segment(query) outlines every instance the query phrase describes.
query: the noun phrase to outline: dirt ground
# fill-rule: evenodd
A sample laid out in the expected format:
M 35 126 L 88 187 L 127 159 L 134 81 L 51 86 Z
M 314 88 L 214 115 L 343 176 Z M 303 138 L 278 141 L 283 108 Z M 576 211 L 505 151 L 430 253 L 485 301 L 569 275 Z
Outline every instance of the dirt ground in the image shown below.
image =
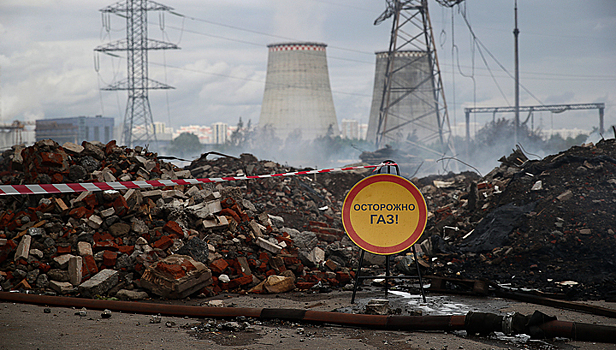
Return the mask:
M 545 350 L 568 349 L 616 349 L 616 344 L 608 344 L 570 341 L 566 339 L 532 340 L 525 336 L 508 337 L 499 333 L 487 337 L 469 336 L 463 331 L 453 333 L 392 331 L 353 328 L 327 324 L 319 325 L 273 320 L 256 320 L 252 319 L 226 320 L 203 319 L 162 316 L 159 323 L 152 323 L 157 315 L 131 314 L 113 311 L 110 318 L 102 318 L 101 310 L 87 310 L 85 316 L 79 316 L 79 309 L 30 305 L 1 302 L 0 307 L 0 350 L 17 349 L 242 349 L 269 349 L 276 347 L 287 349 L 476 349 L 540 349 Z M 515 311 L 529 315 L 536 310 L 556 316 L 557 320 L 616 326 L 616 319 L 490 297 L 483 298 L 430 294 L 426 304 L 417 296 L 393 291 L 388 297 L 391 309 L 398 309 L 404 315 L 421 311 L 423 315 L 466 314 L 469 310 L 502 314 Z M 351 291 L 342 291 L 323 294 L 289 293 L 274 295 L 247 295 L 223 294 L 207 299 L 196 298 L 177 301 L 152 300 L 152 302 L 187 305 L 205 305 L 211 300 L 222 300 L 226 307 L 261 307 L 304 309 L 323 311 L 362 312 L 365 305 L 371 299 L 384 297 L 383 291 L 375 287 L 369 287 L 358 293 L 355 305 L 350 303 Z M 241 330 L 229 330 L 232 320 L 247 327 Z M 616 310 L 616 303 L 596 302 L 588 302 Z

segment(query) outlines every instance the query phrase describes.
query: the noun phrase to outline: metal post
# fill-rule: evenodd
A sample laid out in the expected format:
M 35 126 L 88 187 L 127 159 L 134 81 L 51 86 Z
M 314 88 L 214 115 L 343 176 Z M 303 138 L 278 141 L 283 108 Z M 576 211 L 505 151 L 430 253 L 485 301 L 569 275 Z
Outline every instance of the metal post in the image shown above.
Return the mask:
M 419 267 L 418 259 L 415 246 L 414 244 L 412 247 L 412 249 L 418 275 L 420 286 L 421 293 L 424 303 L 427 303 L 426 298 L 423 286 L 423 283 L 421 273 Z
M 601 136 L 604 132 L 604 108 L 599 108 L 599 119 L 600 117 L 599 132 Z M 616 138 L 616 135 L 615 136 Z
M 515 41 L 515 110 L 514 141 L 514 145 L 518 143 L 519 121 L 519 63 L 518 42 L 519 28 L 518 30 L 517 4 L 517 0 L 515 2 L 515 28 L 513 32 Z
M 471 144 L 470 135 L 470 111 L 469 109 L 465 109 L 465 117 L 466 137 L 466 153 L 467 159 L 470 159 L 470 148 L 471 150 L 470 142 Z
M 352 305 L 354 302 L 358 285 L 361 268 L 361 267 L 363 264 L 364 255 L 365 251 L 362 249 L 360 256 L 359 265 L 356 272 L 355 279 L 352 296 L 351 303 Z

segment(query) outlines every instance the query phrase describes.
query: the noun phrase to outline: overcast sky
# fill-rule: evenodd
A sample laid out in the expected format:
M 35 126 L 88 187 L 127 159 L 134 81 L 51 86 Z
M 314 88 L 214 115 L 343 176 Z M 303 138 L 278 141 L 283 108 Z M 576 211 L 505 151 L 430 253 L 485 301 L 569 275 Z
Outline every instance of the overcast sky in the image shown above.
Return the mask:
M 292 41 L 313 41 L 326 43 L 330 77 L 338 120 L 355 118 L 367 124 L 373 90 L 375 51 L 387 50 L 391 20 L 374 27 L 373 23 L 386 7 L 386 0 L 160 0 L 186 18 L 166 12 L 162 18 L 157 11 L 148 13 L 149 37 L 178 44 L 182 50 L 150 51 L 150 78 L 175 86 L 174 90 L 149 92 L 154 119 L 176 127 L 193 124 L 209 124 L 220 121 L 235 125 L 239 117 L 258 123 L 266 74 L 267 44 Z M 126 91 L 110 92 L 98 89 L 126 77 L 125 53 L 119 52 L 120 57 L 94 53 L 96 47 L 125 37 L 125 19 L 110 14 L 110 31 L 103 29 L 100 9 L 116 2 L 96 0 L 0 0 L 0 98 L 1 122 L 99 114 L 116 118 L 116 126 L 122 122 L 127 98 Z M 518 0 L 521 83 L 533 96 L 521 89 L 521 105 L 604 102 L 606 106 L 606 128 L 616 122 L 616 0 L 570 0 L 552 1 Z M 491 56 L 492 55 L 513 75 L 514 0 L 469 0 L 452 10 L 429 0 L 430 10 L 445 89 L 451 124 L 464 122 L 464 107 L 514 105 L 514 82 Z M 535 114 L 535 126 L 542 124 L 544 129 L 565 127 L 589 129 L 598 125 L 598 111 L 556 114 L 540 113 Z M 494 78 L 490 74 L 462 16 L 465 12 L 472 29 L 483 45 L 481 49 Z M 478 115 L 474 121 L 482 125 L 492 115 Z

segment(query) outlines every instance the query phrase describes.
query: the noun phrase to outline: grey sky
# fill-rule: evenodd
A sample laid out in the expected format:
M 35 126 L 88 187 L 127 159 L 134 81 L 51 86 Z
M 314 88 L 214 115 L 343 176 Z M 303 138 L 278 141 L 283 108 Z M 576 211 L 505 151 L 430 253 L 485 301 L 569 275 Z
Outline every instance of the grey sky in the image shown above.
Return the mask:
M 165 13 L 162 33 L 158 12 L 149 12 L 149 37 L 179 44 L 182 49 L 150 53 L 150 78 L 175 86 L 175 90 L 149 92 L 154 119 L 175 126 L 222 121 L 234 125 L 239 119 L 258 121 L 267 65 L 267 44 L 291 41 L 313 41 L 326 43 L 330 77 L 338 120 L 354 118 L 367 124 L 373 86 L 375 53 L 388 47 L 390 20 L 374 27 L 373 22 L 385 9 L 385 0 L 215 0 L 160 0 L 188 19 Z M 14 120 L 100 114 L 117 118 L 116 124 L 121 123 L 127 97 L 126 92 L 100 92 L 99 88 L 125 77 L 127 61 L 99 53 L 99 72 L 94 69 L 95 47 L 125 37 L 125 21 L 111 14 L 111 32 L 103 30 L 100 10 L 115 1 L 43 0 L 1 0 L 0 5 L 0 99 L 3 124 Z M 519 0 L 520 56 L 521 83 L 545 104 L 606 102 L 606 127 L 616 123 L 616 2 L 609 0 L 576 1 L 572 0 L 552 1 Z M 487 52 L 483 52 L 499 86 L 495 84 L 477 49 L 473 50 L 470 35 L 461 15 L 464 10 L 478 39 L 513 74 L 513 1 L 468 0 L 460 7 L 447 9 L 430 0 L 430 9 L 452 125 L 464 121 L 463 107 L 512 105 L 514 84 Z M 553 117 L 554 127 L 590 129 L 598 124 L 598 112 L 564 112 Z M 535 125 L 542 121 L 544 129 L 551 128 L 552 115 L 536 114 Z M 540 104 L 522 89 L 521 105 Z M 452 37 L 457 49 L 457 58 L 452 61 Z M 480 115 L 476 121 L 481 125 L 492 116 Z

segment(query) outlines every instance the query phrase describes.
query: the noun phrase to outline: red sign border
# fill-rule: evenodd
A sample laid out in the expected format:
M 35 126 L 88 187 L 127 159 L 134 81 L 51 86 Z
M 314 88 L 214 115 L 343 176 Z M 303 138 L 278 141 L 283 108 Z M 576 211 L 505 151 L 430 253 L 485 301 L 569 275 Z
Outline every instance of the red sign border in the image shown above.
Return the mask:
M 424 197 L 414 184 L 408 180 L 400 176 L 391 174 L 376 174 L 361 180 L 353 186 L 345 198 L 342 213 L 343 225 L 347 234 L 352 241 L 361 248 L 372 253 L 382 255 L 391 255 L 405 250 L 411 247 L 420 238 L 424 231 L 427 223 L 427 206 Z M 350 213 L 354 198 L 358 195 L 361 190 L 374 183 L 384 181 L 392 182 L 406 188 L 417 201 L 417 208 L 419 212 L 419 222 L 417 227 L 408 239 L 394 246 L 386 247 L 376 246 L 367 242 L 358 235 L 353 226 L 350 220 Z

